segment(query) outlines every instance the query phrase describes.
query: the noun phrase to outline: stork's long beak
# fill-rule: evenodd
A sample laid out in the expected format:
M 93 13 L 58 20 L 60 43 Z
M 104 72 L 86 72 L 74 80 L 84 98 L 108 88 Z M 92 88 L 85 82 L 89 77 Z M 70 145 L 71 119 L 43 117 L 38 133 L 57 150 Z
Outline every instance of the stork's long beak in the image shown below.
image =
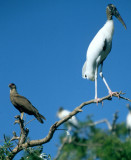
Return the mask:
M 113 15 L 121 22 L 125 29 L 127 29 L 126 25 L 123 20 L 118 11 L 115 11 L 117 12 Z

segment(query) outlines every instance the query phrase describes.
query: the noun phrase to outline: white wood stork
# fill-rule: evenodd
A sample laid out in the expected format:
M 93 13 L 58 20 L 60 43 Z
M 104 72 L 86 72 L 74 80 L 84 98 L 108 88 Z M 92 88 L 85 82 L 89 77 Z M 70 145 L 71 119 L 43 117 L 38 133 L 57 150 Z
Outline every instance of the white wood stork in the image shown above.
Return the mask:
M 130 137 L 131 135 L 131 107 L 128 103 L 127 105 L 127 109 L 128 107 L 129 113 L 127 115 L 126 121 L 126 125 L 129 132 Z
M 62 107 L 60 107 L 57 113 L 58 118 L 61 119 L 62 119 L 71 113 L 69 110 L 66 110 Z M 78 122 L 77 118 L 74 116 L 72 116 L 67 122 L 70 124 L 69 129 L 70 131 L 71 129 L 71 125 L 76 128 L 78 128 L 79 125 Z
M 114 16 L 122 23 L 126 30 L 126 26 L 124 22 L 116 8 L 113 4 L 109 4 L 106 9 L 107 19 L 106 23 L 105 24 L 98 32 L 91 42 L 89 46 L 87 51 L 86 60 L 83 66 L 82 71 L 82 77 L 90 80 L 95 81 L 95 98 L 97 103 L 99 100 L 97 96 L 97 74 L 99 65 L 101 65 L 100 72 L 100 76 L 104 82 L 108 90 L 110 95 L 112 96 L 112 94 L 116 94 L 116 92 L 112 92 L 105 79 L 102 72 L 103 62 L 104 61 L 111 50 L 112 46 L 112 40 L 114 29 L 114 23 L 112 17 L 113 19 L 113 15 Z

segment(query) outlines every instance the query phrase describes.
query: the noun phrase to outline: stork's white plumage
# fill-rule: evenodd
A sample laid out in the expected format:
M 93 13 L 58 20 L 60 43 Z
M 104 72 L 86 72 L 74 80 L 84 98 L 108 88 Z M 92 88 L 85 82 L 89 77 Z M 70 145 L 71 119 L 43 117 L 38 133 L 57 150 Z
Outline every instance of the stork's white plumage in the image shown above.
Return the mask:
M 90 80 L 95 81 L 95 98 L 97 101 L 98 103 L 97 90 L 97 74 L 99 65 L 101 65 L 100 74 L 100 75 L 104 82 L 108 90 L 110 95 L 114 94 L 113 93 L 109 87 L 103 75 L 102 71 L 103 61 L 104 61 L 111 50 L 112 46 L 112 40 L 114 29 L 114 23 L 112 17 L 113 16 L 115 16 L 124 26 L 126 30 L 126 26 L 119 13 L 114 5 L 110 4 L 106 7 L 107 20 L 105 24 L 98 32 L 91 42 L 88 48 L 87 53 L 86 60 L 83 66 L 82 71 L 82 77 Z
M 61 107 L 60 107 L 58 112 L 57 113 L 58 118 L 61 119 L 65 118 L 67 116 L 71 113 L 69 110 L 66 110 Z M 69 119 L 68 122 L 75 127 L 78 128 L 78 121 L 76 117 L 75 116 L 71 116 L 73 117 Z
M 131 130 L 131 110 L 130 110 L 127 116 L 126 122 L 127 128 Z
M 128 131 L 129 129 L 129 134 L 131 137 L 131 107 L 128 103 L 127 107 L 129 111 L 128 115 L 127 113 L 126 124 Z

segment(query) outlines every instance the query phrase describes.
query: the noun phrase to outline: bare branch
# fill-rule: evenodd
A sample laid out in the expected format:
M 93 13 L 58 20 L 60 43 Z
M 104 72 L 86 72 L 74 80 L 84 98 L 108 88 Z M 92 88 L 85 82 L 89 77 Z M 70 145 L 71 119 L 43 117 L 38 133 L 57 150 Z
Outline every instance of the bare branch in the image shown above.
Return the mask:
M 120 98 L 128 101 L 131 102 L 131 99 L 121 96 L 119 96 Z
M 21 138 L 16 135 L 16 132 L 13 131 L 13 138 L 12 136 L 11 141 L 18 140 Z
M 56 160 L 57 160 L 60 155 L 62 150 L 67 142 L 67 137 L 65 137 L 62 144 L 61 145 L 58 149 L 58 152 L 55 158 L 53 159 Z
M 28 124 L 36 119 L 36 118 L 33 119 L 27 122 L 24 126 L 24 127 Z
M 107 119 L 104 119 L 91 123 L 86 124 L 89 126 L 93 126 L 101 123 L 106 123 L 108 127 L 109 130 L 112 130 L 112 127 L 110 123 Z
M 30 131 L 26 128 L 25 130 L 24 125 L 24 120 L 21 119 L 20 116 L 15 116 L 16 119 L 18 119 L 17 122 L 20 126 L 21 134 L 20 136 L 18 145 L 19 145 L 23 144 L 26 140 L 27 136 L 29 132 Z
M 102 123 L 106 123 L 108 127 L 109 130 L 114 132 L 116 129 L 116 122 L 118 118 L 118 112 L 117 110 L 114 114 L 112 125 L 111 124 L 107 119 L 103 119 L 92 123 L 88 123 L 87 126 L 92 126 Z
M 8 160 L 12 160 L 18 152 L 19 152 L 25 148 L 32 147 L 44 144 L 49 142 L 52 138 L 55 132 L 59 126 L 68 120 L 73 116 L 82 111 L 82 108 L 87 105 L 94 103 L 96 103 L 96 101 L 97 100 L 93 99 L 91 100 L 90 100 L 86 102 L 84 102 L 74 109 L 69 115 L 58 121 L 51 126 L 48 134 L 45 138 L 38 140 L 32 140 L 29 142 L 25 142 L 25 140 L 23 140 L 20 144 L 15 147 L 7 158 Z M 114 97 L 118 97 L 119 99 L 123 99 L 131 102 L 131 100 L 128 98 L 126 98 L 120 95 L 124 94 L 121 92 L 117 92 L 117 94 L 113 94 L 112 97 L 109 95 L 106 96 L 99 99 L 99 103 L 103 102 L 105 100 L 111 100 L 113 96 Z M 20 122 L 21 132 L 23 132 L 22 136 L 23 135 L 25 137 L 27 137 L 26 133 L 28 132 L 23 128 L 25 127 L 21 125 L 23 125 L 21 121 Z M 21 137 L 21 141 L 23 139 L 25 139 Z M 106 122 L 107 124 L 107 121 Z M 25 133 L 25 136 L 24 135 Z
M 116 129 L 116 122 L 119 117 L 118 116 L 118 111 L 116 111 L 114 115 L 112 126 L 112 132 L 114 133 Z

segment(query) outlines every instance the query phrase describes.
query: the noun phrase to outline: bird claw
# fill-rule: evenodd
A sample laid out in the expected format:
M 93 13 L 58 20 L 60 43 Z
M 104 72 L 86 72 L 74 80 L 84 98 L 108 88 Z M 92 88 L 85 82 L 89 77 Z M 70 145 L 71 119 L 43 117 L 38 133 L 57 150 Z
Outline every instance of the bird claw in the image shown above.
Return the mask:
M 98 103 L 101 103 L 103 107 L 103 101 L 100 102 L 100 98 L 95 98 L 95 101 L 98 107 Z
M 98 104 L 100 100 L 99 98 L 95 98 L 95 101 L 98 107 Z
M 109 91 L 110 96 L 113 97 L 111 96 L 116 96 L 116 97 L 120 98 L 120 94 L 117 92 L 115 92 Z

